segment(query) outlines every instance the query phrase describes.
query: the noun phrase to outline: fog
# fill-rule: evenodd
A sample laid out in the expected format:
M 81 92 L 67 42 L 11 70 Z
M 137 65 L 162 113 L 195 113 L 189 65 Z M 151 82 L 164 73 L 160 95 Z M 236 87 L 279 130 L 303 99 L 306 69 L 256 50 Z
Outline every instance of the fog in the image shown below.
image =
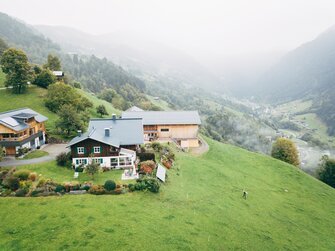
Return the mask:
M 307 41 L 312 39 L 324 30 L 335 24 L 335 0 L 258 0 L 250 1 L 244 0 L 224 1 L 220 0 L 192 1 L 182 1 L 172 0 L 166 1 L 144 0 L 139 1 L 123 0 L 116 1 L 98 0 L 93 1 L 67 0 L 50 1 L 42 0 L 0 0 L 0 11 L 4 12 L 31 24 L 58 25 L 69 26 L 93 34 L 100 34 L 118 31 L 129 32 L 181 50 L 204 62 L 219 58 L 223 55 L 237 55 L 284 51 L 292 49 Z

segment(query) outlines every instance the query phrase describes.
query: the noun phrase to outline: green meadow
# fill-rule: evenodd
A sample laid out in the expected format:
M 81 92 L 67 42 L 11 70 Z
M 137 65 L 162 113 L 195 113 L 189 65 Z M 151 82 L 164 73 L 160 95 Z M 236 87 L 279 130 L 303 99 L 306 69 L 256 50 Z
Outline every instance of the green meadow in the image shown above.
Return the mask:
M 167 183 L 162 186 L 160 193 L 154 194 L 147 192 L 135 192 L 122 195 L 70 195 L 55 197 L 17 198 L 0 198 L 0 250 L 335 250 L 334 226 L 335 218 L 335 190 L 292 166 L 269 157 L 207 139 L 211 150 L 202 156 L 194 156 L 188 153 L 177 153 L 176 165 L 169 171 Z M 25 167 L 57 180 L 64 180 L 74 172 L 56 166 L 52 161 L 43 165 Z M 243 189 L 249 192 L 246 200 L 242 198 Z

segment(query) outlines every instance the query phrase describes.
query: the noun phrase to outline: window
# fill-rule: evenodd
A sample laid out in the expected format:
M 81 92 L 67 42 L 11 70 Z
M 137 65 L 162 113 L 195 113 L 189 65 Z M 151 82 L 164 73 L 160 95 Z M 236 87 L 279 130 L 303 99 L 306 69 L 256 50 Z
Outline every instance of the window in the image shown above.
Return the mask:
M 80 154 L 84 154 L 85 152 L 85 148 L 83 147 L 77 147 L 77 153 Z
M 101 150 L 100 146 L 95 146 L 93 150 L 94 153 L 100 153 L 101 151 Z
M 101 158 L 97 159 L 92 159 L 92 162 L 98 164 L 102 164 L 103 163 L 103 159 Z
M 87 159 L 77 159 L 76 162 L 77 165 L 86 165 L 87 163 Z
M 169 132 L 169 128 L 161 128 L 161 130 L 159 131 L 164 132 Z

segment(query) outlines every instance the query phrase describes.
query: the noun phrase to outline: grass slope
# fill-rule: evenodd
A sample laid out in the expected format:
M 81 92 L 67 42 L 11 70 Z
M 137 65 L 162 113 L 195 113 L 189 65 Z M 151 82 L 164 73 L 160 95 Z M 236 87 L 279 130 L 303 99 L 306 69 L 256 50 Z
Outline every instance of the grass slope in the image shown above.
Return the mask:
M 48 156 L 49 154 L 50 153 L 40 150 L 37 150 L 33 151 L 29 153 L 22 158 L 15 158 L 17 159 L 21 160 L 20 159 L 24 160 L 38 158 L 45 156 Z
M 6 90 L 0 90 L 0 112 L 26 107 L 30 108 L 42 114 L 48 118 L 46 125 L 47 130 L 51 132 L 55 129 L 55 123 L 58 118 L 57 114 L 50 111 L 44 106 L 44 100 L 47 90 L 36 86 L 30 86 L 25 94 L 16 95 L 12 93 L 10 89 Z M 114 113 L 120 114 L 120 111 L 114 108 L 111 104 L 92 95 L 82 90 L 78 89 L 79 93 L 84 96 L 88 98 L 94 105 L 90 112 L 91 117 L 100 117 L 96 112 L 96 107 L 101 104 L 105 105 L 106 108 L 110 115 Z
M 204 155 L 196 157 L 185 153 L 177 153 L 177 164 L 168 174 L 170 179 L 159 194 L 137 192 L 118 196 L 96 196 L 88 195 L 36 198 L 0 198 L 0 236 L 0 250 L 40 249 L 61 250 L 218 250 L 335 250 L 334 232 L 335 212 L 335 190 L 289 165 L 262 155 L 253 153 L 231 146 L 208 140 L 211 150 Z M 242 188 L 250 192 L 247 200 L 242 199 Z

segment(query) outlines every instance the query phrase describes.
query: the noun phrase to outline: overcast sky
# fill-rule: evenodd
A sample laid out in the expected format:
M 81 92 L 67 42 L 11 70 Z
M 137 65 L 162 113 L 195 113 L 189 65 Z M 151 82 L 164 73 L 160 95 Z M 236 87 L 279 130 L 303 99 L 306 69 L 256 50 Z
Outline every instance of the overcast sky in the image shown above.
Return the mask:
M 262 51 L 285 50 L 293 49 L 303 43 L 310 40 L 331 26 L 335 24 L 335 0 L 205 0 L 201 1 L 193 0 L 168 0 L 164 1 L 156 0 L 61 0 L 54 1 L 42 0 L 0 0 L 0 11 L 20 19 L 30 24 L 62 25 L 76 28 L 91 33 L 98 34 L 116 31 L 137 32 L 171 46 L 176 47 L 189 53 L 199 52 L 204 53 L 233 54 L 253 53 Z

